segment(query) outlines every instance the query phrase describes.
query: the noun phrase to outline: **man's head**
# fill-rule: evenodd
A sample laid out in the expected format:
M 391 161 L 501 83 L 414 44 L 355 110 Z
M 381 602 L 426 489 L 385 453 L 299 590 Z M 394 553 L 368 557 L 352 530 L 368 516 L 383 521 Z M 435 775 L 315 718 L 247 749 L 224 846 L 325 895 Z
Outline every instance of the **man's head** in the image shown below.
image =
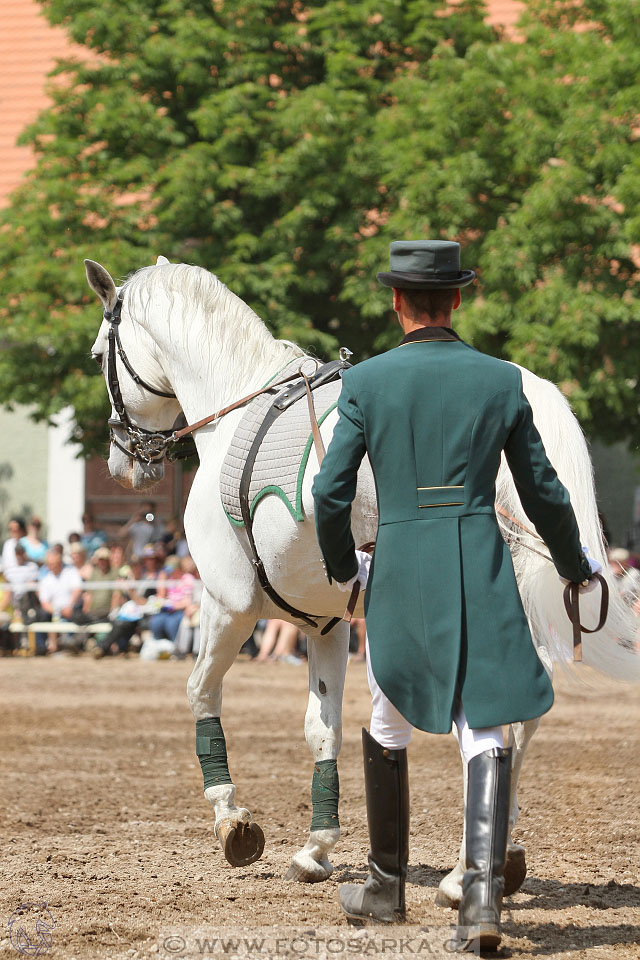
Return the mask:
M 63 568 L 63 562 L 61 553 L 55 549 L 51 549 L 47 551 L 46 557 L 46 561 L 48 569 L 57 576 L 59 575 Z
M 8 527 L 10 537 L 14 539 L 18 539 L 26 534 L 26 529 L 24 521 L 20 518 L 14 517 L 9 520 Z
M 460 288 L 471 283 L 475 276 L 474 271 L 460 269 L 460 245 L 453 241 L 431 240 L 395 241 L 390 245 L 390 271 L 377 274 L 378 281 L 394 289 L 394 307 L 405 332 L 427 324 L 449 325 L 452 310 L 456 309 L 460 302 Z
M 86 563 L 87 557 L 87 553 L 83 546 L 79 543 L 75 542 L 69 547 L 69 554 L 75 567 L 79 569 Z
M 22 565 L 26 563 L 27 559 L 26 550 L 24 546 L 20 543 L 18 543 L 15 548 L 15 555 L 16 561 L 18 565 Z
M 458 308 L 461 302 L 461 296 L 459 288 L 438 290 L 413 290 L 393 288 L 393 307 L 398 316 L 401 326 L 405 329 L 406 322 L 412 325 L 430 325 L 450 326 L 452 311 Z
M 106 547 L 99 547 L 94 553 L 92 559 L 95 566 L 103 573 L 109 572 L 111 568 L 110 553 L 109 549 Z

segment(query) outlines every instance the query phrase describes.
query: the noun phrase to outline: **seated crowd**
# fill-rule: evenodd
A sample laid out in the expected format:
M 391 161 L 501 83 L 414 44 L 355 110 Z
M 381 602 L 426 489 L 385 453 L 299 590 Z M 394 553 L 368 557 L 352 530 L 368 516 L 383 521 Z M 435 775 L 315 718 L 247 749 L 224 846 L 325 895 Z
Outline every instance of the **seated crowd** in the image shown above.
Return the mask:
M 35 516 L 26 526 L 19 517 L 9 521 L 9 536 L 2 546 L 0 588 L 0 645 L 6 653 L 20 645 L 29 624 L 43 624 L 36 636 L 36 654 L 56 653 L 63 649 L 78 652 L 91 648 L 95 657 L 121 653 L 163 641 L 166 653 L 181 656 L 197 651 L 201 583 L 178 523 L 165 524 L 138 514 L 118 531 L 119 538 L 109 541 L 104 531 L 98 530 L 90 514 L 84 514 L 82 533 L 71 533 L 67 543 L 48 544 L 41 536 L 41 523 Z M 45 633 L 44 624 L 51 625 Z
M 12 518 L 8 525 L 9 536 L 2 545 L 0 577 L 0 651 L 10 653 L 23 642 L 27 627 L 34 623 L 43 624 L 36 636 L 36 653 L 43 655 L 66 649 L 75 652 L 91 649 L 95 658 L 141 650 L 141 655 L 182 657 L 199 652 L 199 616 L 202 585 L 179 524 L 175 520 L 165 524 L 156 518 L 150 502 L 118 530 L 118 539 L 110 540 L 96 526 L 90 513 L 83 516 L 83 533 L 71 533 L 66 544 L 49 544 L 41 535 L 42 522 L 35 516 L 26 524 L 19 518 Z M 260 620 L 241 651 L 257 662 L 278 661 L 296 665 L 306 660 L 306 637 L 297 627 L 283 620 Z M 609 567 L 620 586 L 621 595 L 640 617 L 640 556 L 620 547 L 608 550 Z M 365 621 L 353 619 L 350 649 L 357 660 L 365 657 Z M 74 625 L 65 634 L 64 624 Z

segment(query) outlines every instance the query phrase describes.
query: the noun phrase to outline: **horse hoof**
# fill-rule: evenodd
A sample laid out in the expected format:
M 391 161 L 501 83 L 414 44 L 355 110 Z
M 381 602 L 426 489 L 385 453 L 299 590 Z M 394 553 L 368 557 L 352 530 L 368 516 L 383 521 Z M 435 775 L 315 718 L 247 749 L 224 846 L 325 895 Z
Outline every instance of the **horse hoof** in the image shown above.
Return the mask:
M 461 895 L 460 893 L 454 895 L 439 888 L 436 894 L 435 901 L 435 905 L 441 908 L 450 909 L 458 909 L 460 903 Z
M 527 870 L 525 854 L 525 849 L 521 845 L 513 844 L 508 847 L 504 876 L 505 883 L 504 890 L 504 896 L 511 895 L 521 888 L 527 874 Z
M 321 882 L 329 878 L 333 871 L 333 865 L 326 859 L 321 862 L 316 861 L 311 858 L 306 858 L 302 861 L 294 858 L 291 863 L 284 877 L 285 880 L 295 881 L 305 883 L 316 883 Z
M 252 821 L 248 822 L 228 821 L 220 824 L 216 829 L 216 834 L 221 845 L 226 859 L 232 866 L 239 867 L 247 866 L 260 858 L 264 850 L 265 840 L 263 832 L 259 825 Z

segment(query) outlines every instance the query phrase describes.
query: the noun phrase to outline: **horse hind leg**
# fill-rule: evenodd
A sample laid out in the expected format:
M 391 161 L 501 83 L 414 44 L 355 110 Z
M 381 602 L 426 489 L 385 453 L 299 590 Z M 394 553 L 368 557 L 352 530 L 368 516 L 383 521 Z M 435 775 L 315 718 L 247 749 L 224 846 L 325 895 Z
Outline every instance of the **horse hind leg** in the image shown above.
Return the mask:
M 234 661 L 242 644 L 251 631 L 255 622 L 251 617 L 233 618 L 221 615 L 216 609 L 213 600 L 205 592 L 201 608 L 201 640 L 199 656 L 187 685 L 188 696 L 196 724 L 196 750 L 203 774 L 205 796 L 212 806 L 215 814 L 215 833 L 227 860 L 232 866 L 241 867 L 252 863 L 261 857 L 264 847 L 264 834 L 259 825 L 253 821 L 250 810 L 235 805 L 236 788 L 229 774 L 226 743 L 220 720 L 222 697 L 222 682 L 225 674 Z
M 305 720 L 305 738 L 314 758 L 314 768 L 311 795 L 312 799 L 312 819 L 307 843 L 293 857 L 284 879 L 310 883 L 320 882 L 330 877 L 334 869 L 328 857 L 340 836 L 338 812 L 339 789 L 337 769 L 337 760 L 342 738 L 342 701 L 348 653 L 349 625 L 341 621 L 326 637 L 308 637 L 309 681 L 309 697 Z

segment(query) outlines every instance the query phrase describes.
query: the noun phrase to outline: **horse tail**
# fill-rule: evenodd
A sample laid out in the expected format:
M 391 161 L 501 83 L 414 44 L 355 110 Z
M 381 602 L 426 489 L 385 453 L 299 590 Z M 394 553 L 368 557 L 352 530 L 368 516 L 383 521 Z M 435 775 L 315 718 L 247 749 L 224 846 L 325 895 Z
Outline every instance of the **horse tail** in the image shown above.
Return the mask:
M 556 386 L 521 367 L 524 391 L 532 406 L 535 422 L 550 460 L 570 495 L 583 544 L 588 545 L 591 555 L 601 563 L 611 593 L 607 622 L 598 633 L 583 635 L 583 661 L 601 673 L 624 681 L 640 682 L 639 620 L 628 601 L 621 594 L 619 581 L 612 574 L 607 562 L 606 546 L 599 517 L 592 464 L 584 434 L 567 401 Z M 563 603 L 564 586 L 559 580 L 554 566 L 539 553 L 549 553 L 541 542 L 499 515 L 498 519 L 511 551 L 520 593 L 536 647 L 546 647 L 553 660 L 566 663 L 572 661 L 572 628 Z M 523 511 L 511 474 L 503 457 L 496 488 L 496 503 L 531 531 L 532 523 Z M 600 600 L 600 588 L 580 598 L 581 622 L 588 627 L 596 626 L 598 619 Z

